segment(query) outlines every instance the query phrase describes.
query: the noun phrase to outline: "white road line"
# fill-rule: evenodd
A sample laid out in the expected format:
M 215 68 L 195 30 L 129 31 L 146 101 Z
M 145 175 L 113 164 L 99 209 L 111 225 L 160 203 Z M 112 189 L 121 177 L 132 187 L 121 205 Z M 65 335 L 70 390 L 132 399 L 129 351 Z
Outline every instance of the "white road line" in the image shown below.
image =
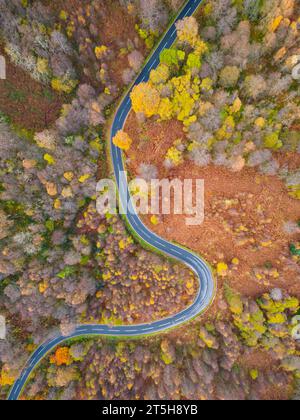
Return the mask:
M 191 6 L 186 13 L 185 16 L 187 16 L 191 9 Z

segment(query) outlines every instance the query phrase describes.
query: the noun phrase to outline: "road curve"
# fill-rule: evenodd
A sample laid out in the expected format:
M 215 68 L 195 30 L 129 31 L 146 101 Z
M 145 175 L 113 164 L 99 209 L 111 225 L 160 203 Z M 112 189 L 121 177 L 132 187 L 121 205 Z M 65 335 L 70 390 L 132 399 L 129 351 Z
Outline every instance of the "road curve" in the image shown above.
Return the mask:
M 79 325 L 73 334 L 67 337 L 59 336 L 49 340 L 42 345 L 33 353 L 19 377 L 11 388 L 8 400 L 14 400 L 18 399 L 31 373 L 44 357 L 58 345 L 69 339 L 90 335 L 91 336 L 133 337 L 144 336 L 161 332 L 181 325 L 191 320 L 206 310 L 212 302 L 215 292 L 215 285 L 211 270 L 205 261 L 194 253 L 182 248 L 159 237 L 148 229 L 142 222 L 136 213 L 131 200 L 127 200 L 129 194 L 127 183 L 122 182 L 121 172 L 125 171 L 121 150 L 114 145 L 112 140 L 118 130 L 123 128 L 131 108 L 130 94 L 133 87 L 138 84 L 149 79 L 150 71 L 158 65 L 160 53 L 166 48 L 170 48 L 176 39 L 176 30 L 175 23 L 187 16 L 192 16 L 203 0 L 189 0 L 183 7 L 143 69 L 117 110 L 111 130 L 111 154 L 116 180 L 119 187 L 119 193 L 121 205 L 129 201 L 129 211 L 127 215 L 127 221 L 138 237 L 159 251 L 185 264 L 197 275 L 199 282 L 199 288 L 198 293 L 192 305 L 176 315 L 148 324 L 112 327 L 107 325 Z

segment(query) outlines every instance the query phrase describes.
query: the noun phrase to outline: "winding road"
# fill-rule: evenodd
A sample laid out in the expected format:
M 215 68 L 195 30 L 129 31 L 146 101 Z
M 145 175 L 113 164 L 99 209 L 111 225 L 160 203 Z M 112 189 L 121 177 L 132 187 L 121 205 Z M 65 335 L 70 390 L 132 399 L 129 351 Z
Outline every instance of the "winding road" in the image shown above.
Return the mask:
M 67 337 L 59 336 L 49 340 L 42 345 L 33 353 L 19 377 L 11 388 L 8 400 L 14 400 L 18 399 L 31 373 L 44 357 L 58 345 L 69 339 L 88 336 L 139 337 L 162 332 L 181 325 L 191 320 L 206 310 L 212 302 L 215 292 L 215 285 L 212 273 L 207 263 L 194 253 L 182 248 L 159 237 L 148 229 L 142 222 L 136 213 L 130 198 L 127 183 L 122 182 L 121 173 L 125 171 L 121 150 L 114 145 L 112 140 L 118 130 L 123 128 L 131 108 L 130 94 L 133 87 L 138 84 L 148 80 L 151 70 L 159 64 L 160 53 L 166 48 L 170 48 L 176 39 L 176 30 L 175 23 L 187 16 L 192 16 L 203 0 L 189 0 L 185 4 L 150 58 L 117 110 L 111 130 L 111 154 L 116 180 L 119 187 L 120 204 L 124 206 L 129 201 L 129 211 L 126 217 L 128 223 L 141 240 L 161 252 L 187 265 L 197 276 L 199 280 L 199 289 L 195 300 L 192 305 L 176 315 L 148 324 L 111 327 L 107 325 L 79 325 L 73 334 Z

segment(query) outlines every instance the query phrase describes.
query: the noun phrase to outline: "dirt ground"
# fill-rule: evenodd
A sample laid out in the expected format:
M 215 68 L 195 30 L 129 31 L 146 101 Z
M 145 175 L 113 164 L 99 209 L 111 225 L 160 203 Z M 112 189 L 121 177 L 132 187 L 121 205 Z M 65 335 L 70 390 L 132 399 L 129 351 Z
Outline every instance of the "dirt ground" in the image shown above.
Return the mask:
M 224 168 L 211 166 L 204 168 L 200 168 L 188 161 L 171 170 L 166 170 L 162 164 L 167 150 L 171 147 L 174 141 L 185 136 L 180 124 L 175 121 L 160 123 L 147 121 L 141 128 L 135 117 L 132 113 L 127 122 L 126 130 L 133 139 L 133 144 L 128 154 L 128 166 L 131 173 L 137 174 L 140 163 L 154 164 L 158 169 L 160 178 L 205 179 L 205 222 L 200 226 L 190 227 L 186 225 L 186 216 L 171 215 L 161 216 L 156 226 L 151 223 L 151 215 L 145 217 L 146 224 L 155 232 L 170 241 L 174 241 L 198 252 L 215 268 L 219 262 L 225 262 L 229 269 L 226 277 L 217 277 L 218 292 L 216 302 L 209 312 L 211 314 L 215 312 L 222 297 L 222 286 L 225 282 L 244 295 L 256 297 L 275 287 L 280 287 L 292 295 L 300 296 L 300 266 L 290 257 L 289 246 L 299 235 L 288 235 L 283 228 L 285 223 L 290 221 L 295 222 L 300 219 L 300 202 L 290 197 L 284 184 L 276 177 L 262 176 L 253 169 L 245 169 L 238 173 L 234 173 Z M 237 266 L 231 263 L 234 258 L 238 259 Z
M 0 54 L 6 58 L 6 72 L 7 80 L 0 80 L 0 111 L 11 118 L 12 122 L 18 126 L 29 130 L 40 131 L 51 126 L 54 121 L 58 118 L 62 105 L 64 101 L 63 97 L 54 92 L 49 88 L 33 80 L 28 73 L 11 63 L 0 44 Z

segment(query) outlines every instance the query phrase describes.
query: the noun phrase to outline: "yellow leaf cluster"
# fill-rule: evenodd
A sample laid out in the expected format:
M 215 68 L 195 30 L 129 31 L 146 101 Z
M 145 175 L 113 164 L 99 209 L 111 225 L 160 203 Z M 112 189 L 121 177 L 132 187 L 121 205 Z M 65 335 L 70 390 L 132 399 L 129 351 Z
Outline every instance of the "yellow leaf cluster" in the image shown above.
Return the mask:
M 179 121 L 183 121 L 191 116 L 195 105 L 195 101 L 199 98 L 198 91 L 199 93 L 199 88 L 196 83 L 192 83 L 191 79 L 191 75 L 189 72 L 188 74 L 178 77 L 172 79 L 171 82 L 174 92 L 173 101 L 172 99 L 173 109 L 174 113 Z
M 173 112 L 173 107 L 172 103 L 169 98 L 163 98 L 160 102 L 160 104 L 158 110 L 158 114 L 162 120 L 168 120 L 172 118 Z
M 170 76 L 170 72 L 168 66 L 164 64 L 160 64 L 157 68 L 151 71 L 150 75 L 150 79 L 151 83 L 156 84 L 166 83 Z
M 196 20 L 192 15 L 191 17 L 187 17 L 180 21 L 177 25 L 177 35 L 180 42 L 186 43 L 193 47 L 195 46 L 198 40 L 199 36 L 199 31 L 198 24 Z
M 218 276 L 225 277 L 227 275 L 228 269 L 228 265 L 226 263 L 222 262 L 220 262 L 219 264 L 218 262 L 217 268 L 217 272 Z
M 49 69 L 48 64 L 48 60 L 39 57 L 37 61 L 37 71 L 41 74 L 43 74 L 48 73 Z
M 51 83 L 53 90 L 64 93 L 69 94 L 74 90 L 78 83 L 78 81 L 69 79 L 70 80 L 64 80 L 60 78 L 55 78 L 53 79 L 52 79 Z
M 54 165 L 55 163 L 55 159 L 49 154 L 45 154 L 44 156 L 44 160 L 50 165 Z
M 100 46 L 97 46 L 95 49 L 95 54 L 97 58 L 97 59 L 101 59 L 104 56 L 108 49 L 108 47 L 104 45 Z
M 195 45 L 195 52 L 196 54 L 201 56 L 208 52 L 208 46 L 203 40 L 199 39 L 198 39 Z
M 136 113 L 143 113 L 149 118 L 157 114 L 160 103 L 160 96 L 158 91 L 153 87 L 152 87 L 150 83 L 142 83 L 137 86 L 135 86 L 131 94 L 132 105 L 133 109 Z
M 151 218 L 151 222 L 154 226 L 158 225 L 159 221 L 157 216 L 153 215 Z
M 9 386 L 13 385 L 15 378 L 11 375 L 7 369 L 3 368 L 2 369 L 0 377 L 0 386 L 5 387 L 5 386 Z
M 68 17 L 68 13 L 64 10 L 61 10 L 60 15 L 59 13 L 59 18 L 64 21 L 66 21 Z
M 201 84 L 201 88 L 206 91 L 210 91 L 212 89 L 213 83 L 212 79 L 208 78 L 204 78 L 206 79 L 203 79 Z
M 89 174 L 85 174 L 81 176 L 78 178 L 78 181 L 81 183 L 85 183 L 89 178 L 90 180 L 91 175 Z
M 54 202 L 54 205 L 53 205 L 56 210 L 60 209 L 61 207 L 61 201 L 58 199 L 57 198 Z
M 234 114 L 235 113 L 239 112 L 241 110 L 242 104 L 241 100 L 238 97 L 234 102 L 232 106 L 230 108 L 230 113 Z
M 46 281 L 43 281 L 43 282 L 39 284 L 39 291 L 41 294 L 45 293 L 46 289 L 47 291 L 48 285 Z
M 278 28 L 283 19 L 283 16 L 279 16 L 277 17 L 270 23 L 269 27 L 269 31 L 271 32 L 275 32 Z
M 166 158 L 170 160 L 174 165 L 179 165 L 182 161 L 182 152 L 180 151 L 175 147 L 171 147 L 168 151 L 166 155 Z
M 73 172 L 65 172 L 64 174 L 64 178 L 68 181 L 70 182 L 74 179 L 74 175 Z
M 256 119 L 255 124 L 256 126 L 260 128 L 264 128 L 266 124 L 266 120 L 262 117 L 260 117 Z

